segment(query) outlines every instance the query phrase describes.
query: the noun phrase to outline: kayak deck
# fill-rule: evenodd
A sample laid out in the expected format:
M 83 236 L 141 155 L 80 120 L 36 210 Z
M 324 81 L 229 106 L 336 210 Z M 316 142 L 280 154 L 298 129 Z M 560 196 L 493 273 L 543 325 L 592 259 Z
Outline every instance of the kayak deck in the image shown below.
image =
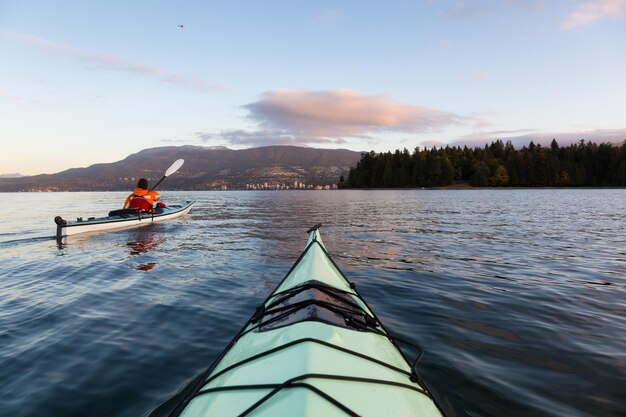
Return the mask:
M 177 416 L 346 416 L 443 416 L 426 387 L 418 383 L 419 378 L 377 318 L 326 252 L 318 228 L 311 230 L 306 249 L 283 280 L 257 311 L 172 415 Z
M 154 213 L 150 213 L 144 212 L 132 214 L 123 214 L 96 218 L 94 217 L 84 220 L 80 218 L 75 221 L 67 221 L 58 216 L 54 219 L 57 226 L 56 238 L 59 240 L 67 236 L 83 233 L 124 228 L 146 225 L 155 222 L 165 221 L 176 218 L 188 213 L 191 209 L 195 201 L 189 201 L 180 205 L 172 205 L 162 208 L 157 208 Z

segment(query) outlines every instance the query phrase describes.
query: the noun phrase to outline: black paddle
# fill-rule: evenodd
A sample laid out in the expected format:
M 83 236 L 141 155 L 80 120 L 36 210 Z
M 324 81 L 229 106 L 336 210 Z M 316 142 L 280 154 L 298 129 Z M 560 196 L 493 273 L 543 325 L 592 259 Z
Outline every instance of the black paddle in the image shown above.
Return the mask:
M 156 189 L 159 184 L 165 179 L 173 174 L 184 164 L 184 160 L 182 159 L 178 159 L 168 168 L 164 176 L 149 190 L 153 190 Z

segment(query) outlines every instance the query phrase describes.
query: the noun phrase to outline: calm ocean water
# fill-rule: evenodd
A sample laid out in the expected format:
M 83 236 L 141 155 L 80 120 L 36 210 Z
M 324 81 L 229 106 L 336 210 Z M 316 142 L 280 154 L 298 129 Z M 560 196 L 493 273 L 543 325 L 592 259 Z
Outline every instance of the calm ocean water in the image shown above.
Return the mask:
M 0 224 L 0 416 L 156 416 L 166 414 L 169 402 L 212 362 L 264 298 L 275 287 L 304 248 L 307 228 L 320 221 L 328 226 L 321 230 L 328 250 L 391 332 L 420 345 L 426 353 L 420 372 L 449 416 L 625 416 L 626 404 L 626 190 L 405 190 L 401 191 L 251 192 L 161 192 L 167 203 L 198 200 L 191 214 L 180 219 L 141 228 L 71 238 L 61 246 L 54 241 L 54 215 L 70 218 L 101 215 L 121 204 L 126 193 L 0 194 L 3 215 Z

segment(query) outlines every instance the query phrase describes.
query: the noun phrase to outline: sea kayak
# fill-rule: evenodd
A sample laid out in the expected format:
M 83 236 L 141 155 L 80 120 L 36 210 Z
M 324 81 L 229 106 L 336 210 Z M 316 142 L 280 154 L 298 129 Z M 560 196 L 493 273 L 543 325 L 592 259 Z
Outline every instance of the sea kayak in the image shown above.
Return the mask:
M 319 417 L 346 416 L 410 416 L 441 417 L 443 413 L 417 373 L 399 348 L 396 340 L 392 337 L 328 254 L 323 244 L 318 225 L 309 230 L 307 247 L 279 285 L 258 308 L 256 312 L 205 373 L 197 381 L 170 415 L 187 417 L 230 416 L 283 416 L 288 417 L 311 416 Z
M 110 212 L 108 216 L 96 218 L 92 217 L 85 219 L 79 218 L 75 221 L 67 221 L 58 216 L 54 220 L 57 226 L 57 232 L 56 234 L 58 241 L 64 237 L 82 233 L 141 226 L 150 224 L 154 222 L 159 222 L 173 219 L 189 213 L 195 201 L 189 201 L 181 205 L 172 205 L 160 208 L 156 208 L 154 213 L 142 212 L 133 212 L 133 210 L 117 210 Z

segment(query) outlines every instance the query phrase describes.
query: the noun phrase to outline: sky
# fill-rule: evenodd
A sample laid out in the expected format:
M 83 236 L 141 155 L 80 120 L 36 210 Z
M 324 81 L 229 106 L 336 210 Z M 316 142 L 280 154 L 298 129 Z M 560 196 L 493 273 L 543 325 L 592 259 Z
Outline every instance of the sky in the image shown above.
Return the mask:
M 281 144 L 382 152 L 395 149 L 452 145 L 482 145 L 497 139 L 510 140 L 517 146 L 556 139 L 561 145 L 580 140 L 621 143 L 626 137 L 626 0 L 554 0 L 294 1 L 72 1 L 0 0 L 0 173 L 32 175 L 120 160 L 145 148 L 182 145 L 225 146 L 234 149 Z

